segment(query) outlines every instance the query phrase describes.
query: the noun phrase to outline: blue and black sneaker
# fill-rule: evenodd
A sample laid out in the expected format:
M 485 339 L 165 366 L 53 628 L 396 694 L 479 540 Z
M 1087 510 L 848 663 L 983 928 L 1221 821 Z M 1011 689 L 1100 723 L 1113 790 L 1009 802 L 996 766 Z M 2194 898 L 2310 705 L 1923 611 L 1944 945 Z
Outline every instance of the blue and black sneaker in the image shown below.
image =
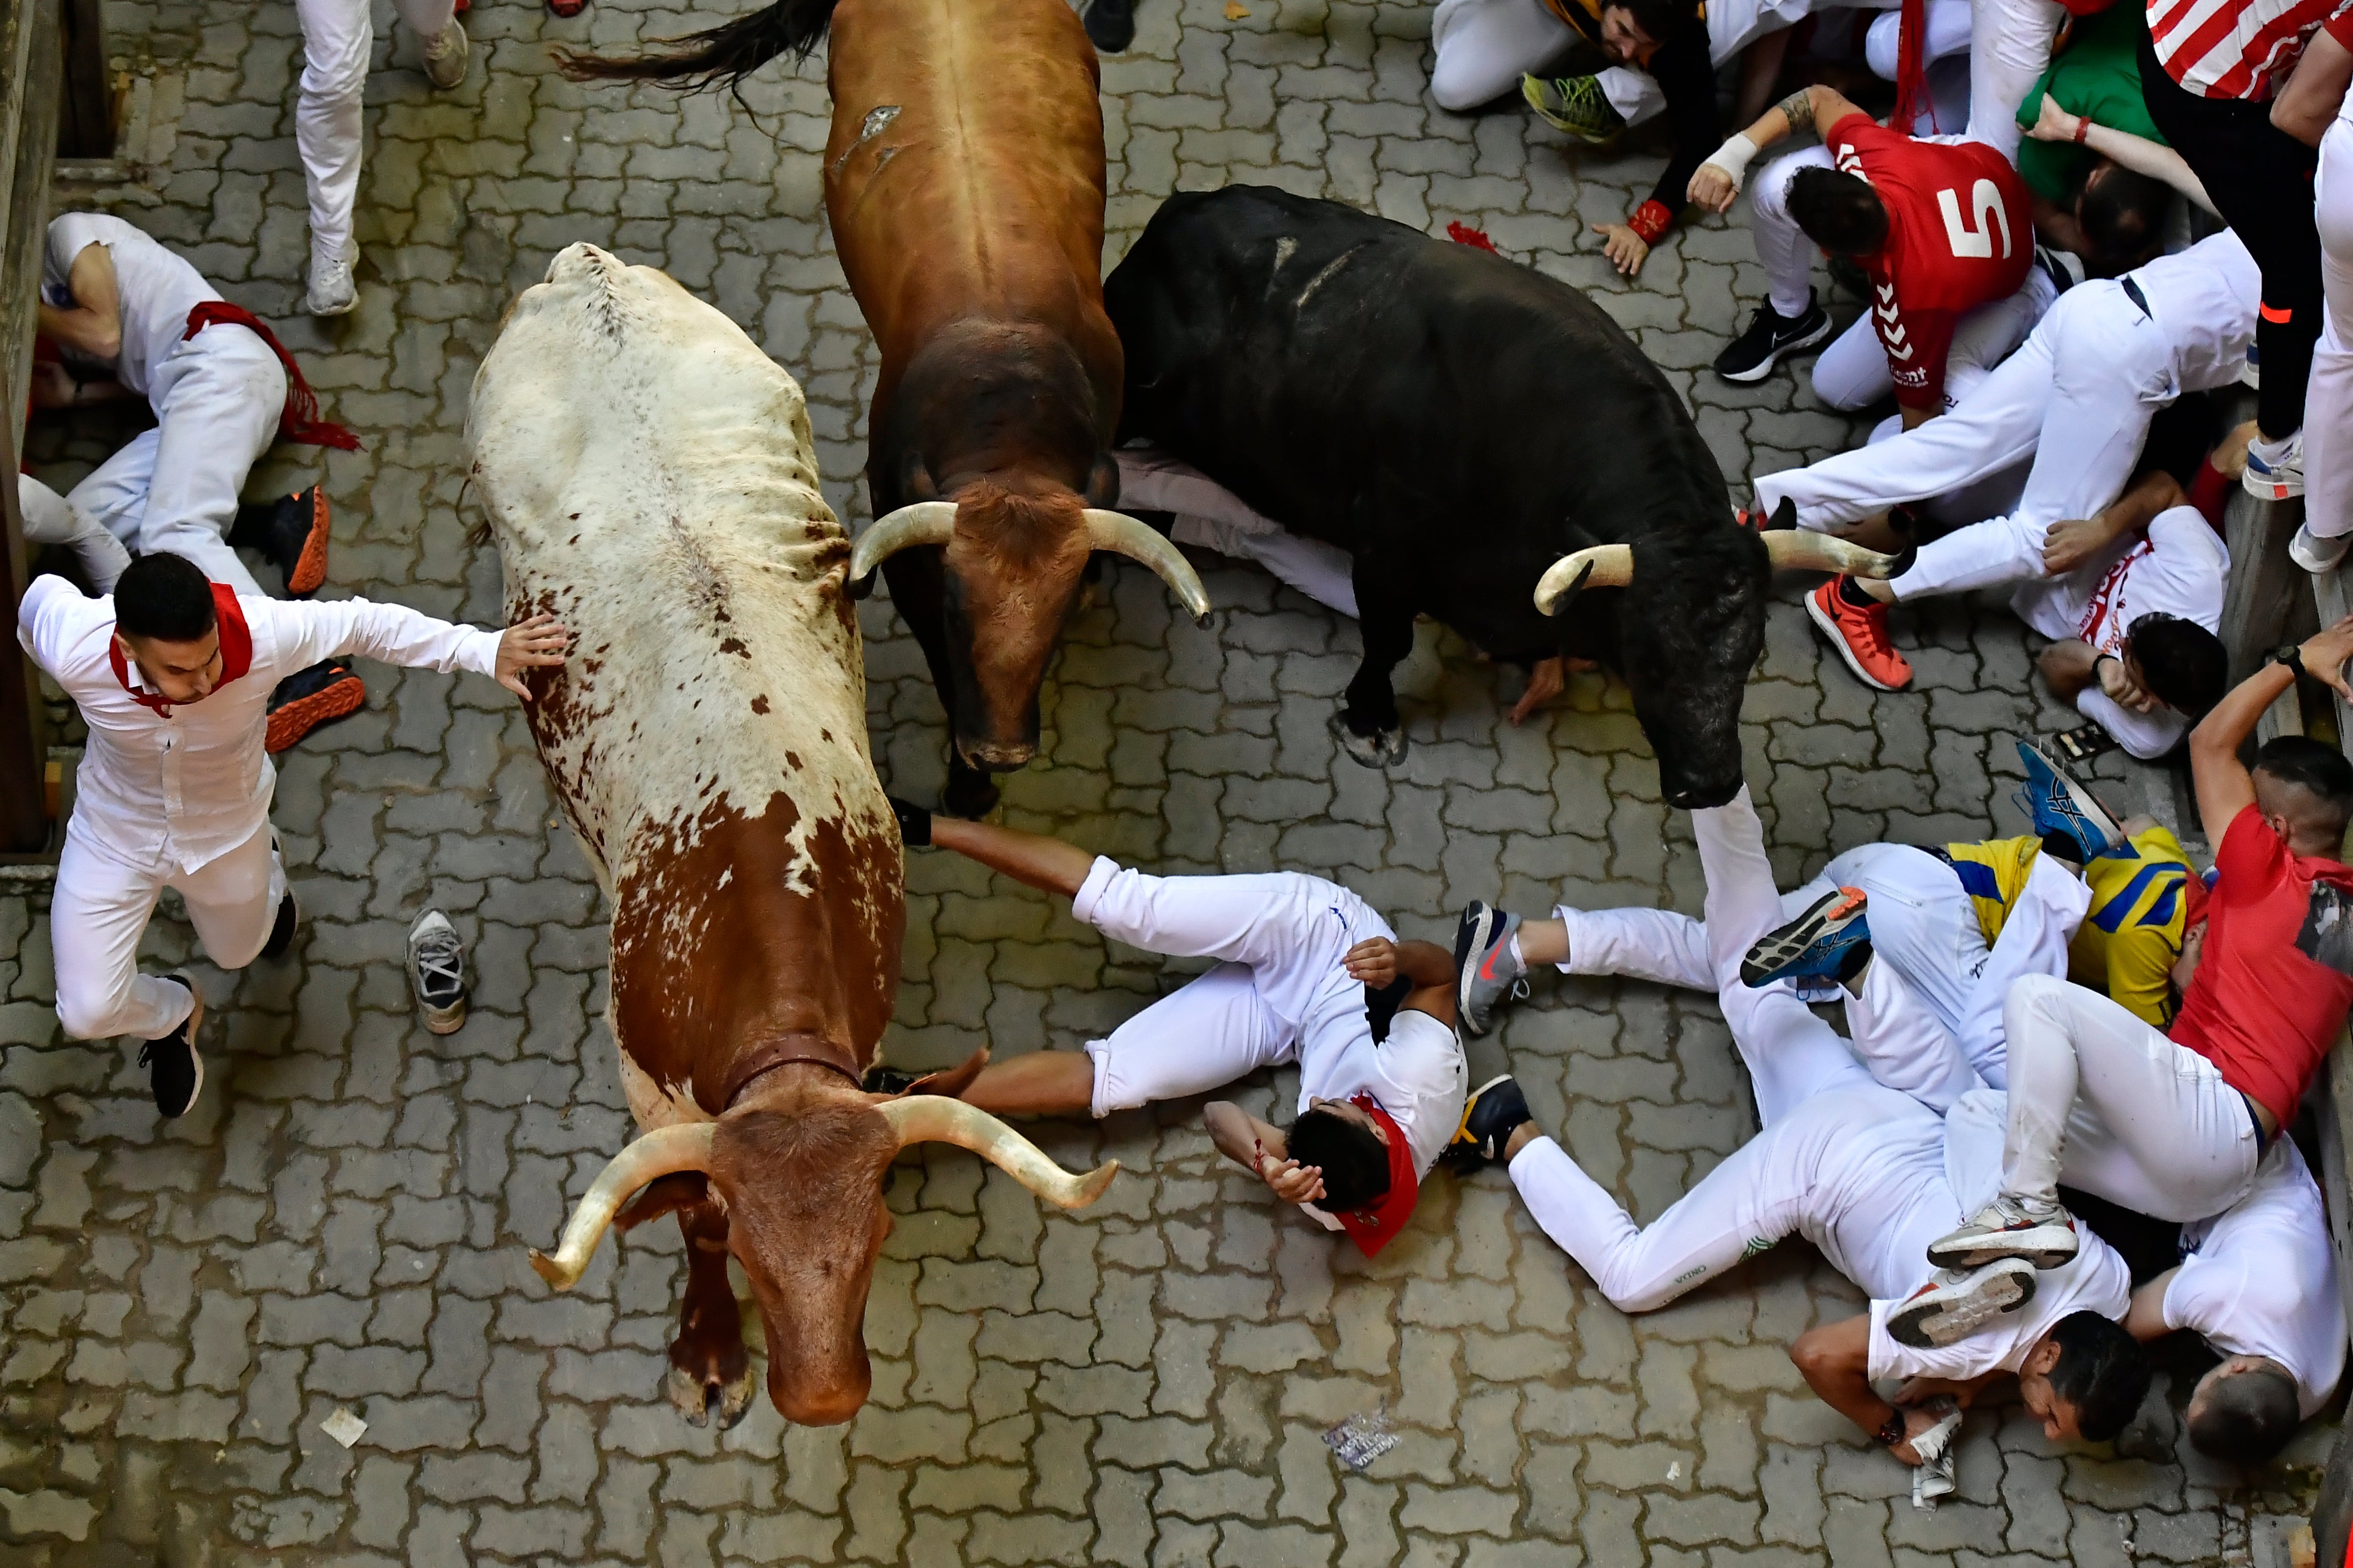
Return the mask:
M 2028 780 L 2014 797 L 2031 820 L 2034 833 L 2049 841 L 2054 834 L 2081 849 L 2075 858 L 2083 864 L 2123 844 L 2126 838 L 2119 822 L 2057 759 L 2026 740 L 2016 742 Z
M 1821 897 L 1794 920 L 1760 938 L 1743 957 L 1740 972 L 1744 984 L 1756 989 L 1782 979 L 1845 979 L 1859 970 L 1870 952 L 1865 894 L 1860 889 L 1838 888 Z

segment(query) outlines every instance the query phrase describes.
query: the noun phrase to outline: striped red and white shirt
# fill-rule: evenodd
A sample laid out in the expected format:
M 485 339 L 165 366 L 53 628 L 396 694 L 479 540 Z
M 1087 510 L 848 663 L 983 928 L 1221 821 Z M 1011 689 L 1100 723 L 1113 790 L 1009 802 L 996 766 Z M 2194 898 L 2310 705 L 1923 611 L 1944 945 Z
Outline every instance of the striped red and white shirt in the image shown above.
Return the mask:
M 2353 10 L 2353 0 L 2147 0 L 2147 17 L 2155 51 L 2169 75 L 2187 91 L 2210 99 L 2268 101 L 2290 74 L 2314 31 Z

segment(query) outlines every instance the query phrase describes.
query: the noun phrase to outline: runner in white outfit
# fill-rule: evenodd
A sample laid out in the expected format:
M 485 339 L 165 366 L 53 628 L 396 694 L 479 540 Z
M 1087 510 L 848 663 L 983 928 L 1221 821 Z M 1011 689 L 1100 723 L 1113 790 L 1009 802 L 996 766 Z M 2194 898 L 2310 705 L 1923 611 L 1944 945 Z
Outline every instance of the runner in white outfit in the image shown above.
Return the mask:
M 1354 620 L 1357 616 L 1351 555 L 1338 546 L 1292 532 L 1250 507 L 1199 470 L 1155 447 L 1117 450 L 1121 505 L 1133 510 L 1172 513 L 1171 539 L 1179 544 L 1208 549 L 1232 558 L 1254 561 L 1282 582 L 1318 603 Z
M 2025 97 L 2050 65 L 2055 32 L 2067 13 L 2056 0 L 1971 0 L 1968 135 L 2015 163 L 2023 132 L 2014 118 Z
M 2322 136 L 2315 184 L 2316 216 L 2321 242 L 2326 314 L 2308 385 L 2306 432 L 2306 513 L 2298 539 L 2341 541 L 2353 531 L 2353 89 L 2348 89 L 2337 114 Z M 2331 564 L 2344 546 L 2337 544 L 2311 552 L 2314 559 Z

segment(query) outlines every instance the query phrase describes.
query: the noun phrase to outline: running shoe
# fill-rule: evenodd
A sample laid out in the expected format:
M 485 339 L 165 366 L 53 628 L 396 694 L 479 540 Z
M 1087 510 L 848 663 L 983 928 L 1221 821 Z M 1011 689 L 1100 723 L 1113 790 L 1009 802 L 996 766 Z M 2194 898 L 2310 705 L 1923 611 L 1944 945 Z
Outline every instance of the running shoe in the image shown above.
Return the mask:
M 464 974 L 464 948 L 452 924 L 440 910 L 428 909 L 415 921 L 407 939 L 407 969 L 413 993 L 429 1032 L 448 1036 L 461 1026 L 465 1019 L 468 995 Z
M 256 549 L 280 569 L 289 597 L 306 597 L 322 584 L 326 574 L 330 526 L 330 506 L 320 487 L 315 487 L 268 502 L 240 504 L 227 541 L 232 546 Z
M 1915 1348 L 1934 1348 L 1952 1345 L 2003 1314 L 2017 1311 L 2032 1300 L 2037 1289 L 2037 1269 L 2022 1258 L 2005 1256 L 1973 1270 L 1940 1269 L 1926 1283 L 1889 1313 L 1886 1331 L 1897 1343 Z
M 470 39 L 461 24 L 454 15 L 438 34 L 427 42 L 423 56 L 423 71 L 432 87 L 441 90 L 452 89 L 464 80 L 470 50 Z
M 144 1041 L 136 1060 L 149 1070 L 153 1096 L 159 1113 L 167 1120 L 184 1115 L 199 1094 L 204 1076 L 202 1058 L 194 1043 L 205 1010 L 202 994 L 185 974 L 175 973 L 166 977 L 189 991 L 193 1005 L 187 1017 L 167 1036 Z
M 2289 544 L 2288 552 L 2295 563 L 2313 575 L 2320 575 L 2335 570 L 2342 561 L 2349 545 L 2353 545 L 2353 535 L 2327 538 L 2313 534 L 2308 521 L 2299 526 Z
M 309 313 L 321 318 L 347 314 L 357 306 L 356 288 L 350 256 L 324 256 L 314 247 L 308 279 L 305 305 Z
M 1474 1037 L 1482 1037 L 1490 1030 L 1493 1008 L 1507 995 L 1524 999 L 1528 994 L 1525 965 L 1514 952 L 1511 940 L 1523 919 L 1474 900 L 1464 909 L 1459 920 L 1454 954 L 1458 975 L 1457 1014 L 1461 1023 Z
M 279 959 L 288 952 L 299 925 L 300 910 L 295 896 L 290 888 L 281 897 L 271 932 L 260 951 L 259 956 L 266 959 Z
M 1755 989 L 1782 979 L 1836 979 L 1852 964 L 1862 962 L 1856 949 L 1866 949 L 1870 939 L 1866 895 L 1859 889 L 1839 888 L 1826 893 L 1793 920 L 1756 941 L 1744 956 L 1739 973 L 1745 984 Z
M 2016 744 L 2028 778 L 2013 798 L 2031 818 L 2036 835 L 2062 834 L 2083 850 L 2080 859 L 2084 864 L 2125 843 L 2121 824 L 2056 758 L 2028 741 L 2021 740 Z
M 336 658 L 322 661 L 280 681 L 270 699 L 265 738 L 265 750 L 275 754 L 291 747 L 320 724 L 345 717 L 364 705 L 365 688 L 346 659 Z
M 1460 1170 L 1504 1161 L 1507 1142 L 1515 1129 L 1533 1121 L 1522 1090 L 1511 1075 L 1496 1077 L 1472 1092 L 1460 1126 L 1441 1154 L 1452 1166 Z
M 1815 347 L 1831 336 L 1832 321 L 1810 289 L 1807 309 L 1796 319 L 1782 317 L 1769 302 L 1758 306 L 1746 330 L 1715 358 L 1713 368 L 1721 378 L 1742 384 L 1764 380 L 1782 357 Z
M 2305 495 L 2304 437 L 2302 429 L 2277 442 L 2259 438 L 2249 443 L 2246 468 L 2241 481 L 2246 491 L 2260 500 L 2280 501 Z
M 1938 1268 L 1974 1269 L 2001 1258 L 2021 1258 L 2038 1268 L 2057 1268 L 2077 1254 L 2079 1241 L 2073 1218 L 2060 1204 L 2039 1205 L 2001 1194 L 1961 1226 L 1928 1247 L 1927 1260 Z
M 1890 643 L 1887 626 L 1890 605 L 1874 604 L 1867 607 L 1849 604 L 1841 590 L 1848 579 L 1841 574 L 1809 593 L 1806 601 L 1809 616 L 1837 650 L 1856 678 L 1876 689 L 1893 691 L 1908 686 L 1914 675 L 1911 665 Z
M 1626 129 L 1626 121 L 1609 102 L 1595 74 L 1549 79 L 1525 73 L 1521 84 L 1523 96 L 1535 112 L 1550 125 L 1592 146 L 1605 148 L 1614 145 Z

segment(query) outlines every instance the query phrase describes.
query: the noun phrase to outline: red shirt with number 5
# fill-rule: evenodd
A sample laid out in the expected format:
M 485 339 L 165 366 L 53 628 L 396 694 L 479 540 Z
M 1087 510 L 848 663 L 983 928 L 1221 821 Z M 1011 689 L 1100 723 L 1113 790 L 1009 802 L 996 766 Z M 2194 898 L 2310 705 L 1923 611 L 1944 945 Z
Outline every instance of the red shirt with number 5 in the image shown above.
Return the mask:
M 2029 193 L 2014 168 L 1999 153 L 1978 142 L 1921 142 L 1883 127 L 1855 112 L 1824 129 L 1823 142 L 1840 171 L 1857 174 L 1872 186 L 1888 213 L 1889 235 L 1880 253 L 1861 258 L 1874 290 L 1870 317 L 1886 354 L 1899 405 L 1941 411 L 1947 360 L 1958 315 L 1980 304 L 2008 296 L 2023 284 L 2034 242 Z

